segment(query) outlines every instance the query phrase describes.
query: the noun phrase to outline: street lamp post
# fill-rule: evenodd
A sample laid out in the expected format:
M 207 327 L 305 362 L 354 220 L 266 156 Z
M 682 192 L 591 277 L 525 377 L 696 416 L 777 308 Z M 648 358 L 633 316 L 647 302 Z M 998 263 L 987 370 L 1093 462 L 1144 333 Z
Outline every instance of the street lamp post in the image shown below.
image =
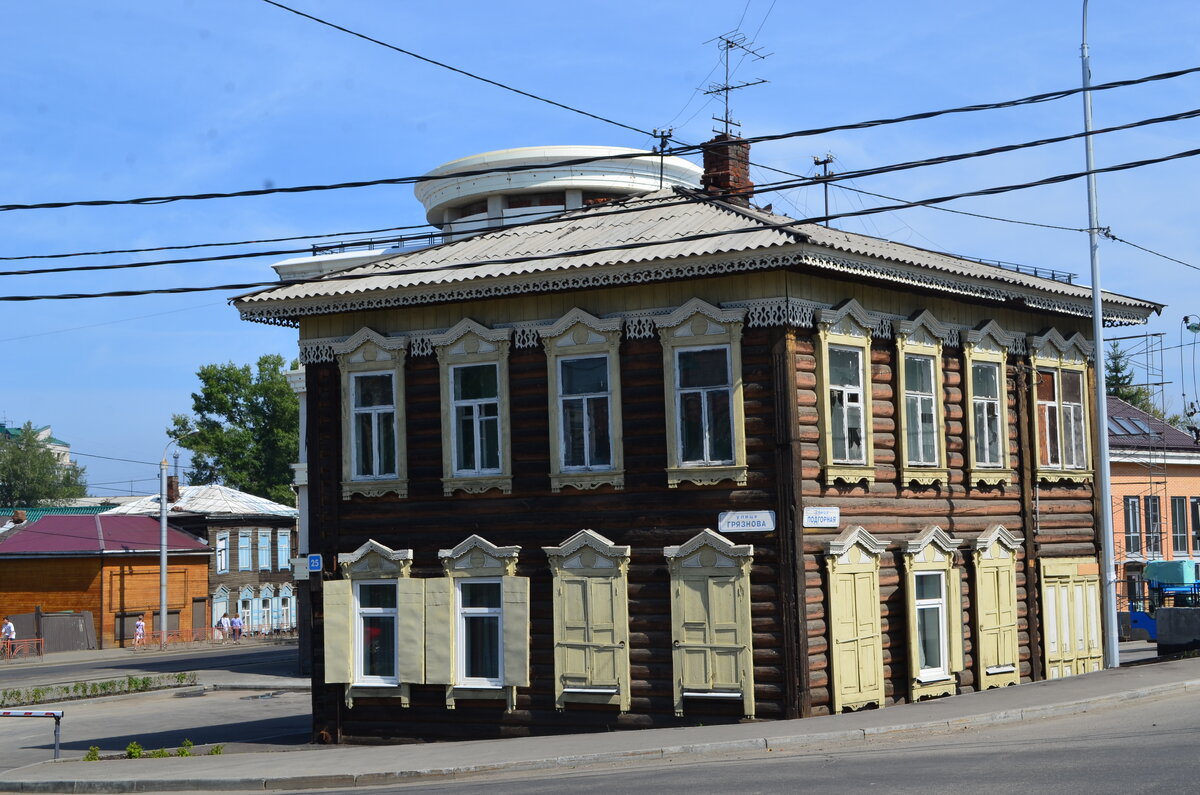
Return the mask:
M 164 449 L 160 465 L 160 542 L 159 565 L 159 622 L 160 650 L 165 650 L 167 643 L 168 613 L 168 573 L 167 500 L 168 496 L 167 481 L 168 464 L 167 459 L 167 452 L 172 445 L 195 433 L 194 431 L 170 439 Z

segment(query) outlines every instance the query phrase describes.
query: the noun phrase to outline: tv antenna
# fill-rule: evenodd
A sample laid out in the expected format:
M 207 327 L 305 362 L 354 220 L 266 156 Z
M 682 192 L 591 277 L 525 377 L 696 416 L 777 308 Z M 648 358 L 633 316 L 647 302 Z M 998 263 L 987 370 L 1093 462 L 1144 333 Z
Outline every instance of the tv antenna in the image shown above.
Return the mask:
M 722 125 L 722 129 L 713 128 L 715 133 L 731 136 L 734 127 L 741 127 L 740 123 L 732 118 L 730 110 L 730 92 L 751 86 L 769 82 L 763 78 L 737 84 L 731 84 L 731 68 L 730 59 L 732 51 L 740 50 L 744 53 L 742 57 L 750 56 L 760 61 L 771 55 L 761 53 L 761 48 L 755 49 L 752 42 L 747 42 L 745 35 L 735 31 L 717 37 L 704 43 L 718 42 L 724 67 L 724 83 L 711 83 L 704 95 L 723 94 L 724 112 L 722 116 L 713 116 L 712 119 Z

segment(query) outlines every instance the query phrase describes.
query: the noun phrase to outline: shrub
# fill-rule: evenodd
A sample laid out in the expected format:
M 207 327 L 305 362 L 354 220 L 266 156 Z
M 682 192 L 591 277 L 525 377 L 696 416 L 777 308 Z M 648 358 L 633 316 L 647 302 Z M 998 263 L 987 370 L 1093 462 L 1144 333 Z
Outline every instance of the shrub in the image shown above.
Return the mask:
M 135 741 L 131 741 L 126 748 L 126 758 L 133 759 L 138 759 L 143 757 L 143 748 Z
M 166 758 L 172 755 L 164 748 L 160 748 L 148 754 L 147 757 L 152 758 Z
M 87 753 L 83 757 L 83 761 L 98 761 L 100 758 L 100 750 L 98 746 L 92 745 L 94 746 L 89 746 Z
M 223 753 L 224 745 L 222 744 L 218 744 L 211 747 L 208 752 L 208 755 L 219 755 Z
M 194 747 L 194 743 L 189 739 L 184 738 L 175 756 L 182 757 L 188 757 L 192 756 L 192 748 Z

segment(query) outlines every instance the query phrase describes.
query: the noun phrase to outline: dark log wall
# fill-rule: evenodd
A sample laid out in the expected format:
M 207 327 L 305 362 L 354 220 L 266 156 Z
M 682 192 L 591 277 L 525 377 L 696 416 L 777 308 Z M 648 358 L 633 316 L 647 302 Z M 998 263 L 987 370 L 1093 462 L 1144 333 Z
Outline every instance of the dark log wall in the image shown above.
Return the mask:
M 506 713 L 500 702 L 462 703 L 447 711 L 442 686 L 413 685 L 409 710 L 390 699 L 356 699 L 354 709 L 344 707 L 341 685 L 323 686 L 320 583 L 314 583 L 314 722 L 319 740 L 484 737 L 737 721 L 741 706 L 689 701 L 685 718 L 675 718 L 672 701 L 669 578 L 662 547 L 685 542 L 727 510 L 777 510 L 779 533 L 736 536 L 735 542 L 755 544 L 751 594 L 757 717 L 770 719 L 828 712 L 831 703 L 823 553 L 833 534 L 801 529 L 798 514 L 804 505 L 840 506 L 843 527 L 859 524 L 889 545 L 881 560 L 881 604 L 888 703 L 908 699 L 907 635 L 901 561 L 902 544 L 931 523 L 968 542 L 997 522 L 1025 539 L 1029 568 L 1017 567 L 1022 676 L 1039 678 L 1034 569 L 1036 556 L 1095 555 L 1090 487 L 1035 487 L 1028 470 L 1028 400 L 1018 356 L 1008 366 L 1010 451 L 1014 474 L 1009 486 L 978 489 L 965 481 L 967 446 L 961 351 L 947 348 L 942 360 L 949 483 L 919 490 L 899 485 L 897 476 L 895 345 L 877 340 L 872 349 L 873 438 L 877 476 L 871 485 L 831 486 L 823 482 L 820 466 L 814 339 L 808 332 L 746 329 L 742 346 L 748 485 L 667 488 L 662 350 L 657 340 L 624 340 L 620 346 L 626 489 L 550 492 L 546 357 L 540 349 L 512 349 L 510 356 L 513 493 L 443 496 L 439 372 L 435 356 L 410 357 L 405 364 L 409 497 L 341 499 L 339 380 L 335 364 L 308 366 L 309 467 L 313 549 L 324 554 L 328 578 L 337 553 L 351 551 L 369 539 L 414 552 L 414 577 L 442 577 L 438 554 L 475 532 L 497 545 L 521 545 L 518 573 L 531 578 L 531 687 L 518 689 L 517 710 Z M 542 546 L 558 544 L 585 527 L 632 547 L 629 586 L 632 710 L 621 716 L 614 707 L 571 705 L 562 713 L 554 710 L 551 577 Z M 971 554 L 965 544 L 958 563 L 965 570 L 963 595 L 966 668 L 959 680 L 963 691 L 975 688 L 970 593 Z M 1036 492 L 1037 507 L 1023 497 L 1023 491 Z

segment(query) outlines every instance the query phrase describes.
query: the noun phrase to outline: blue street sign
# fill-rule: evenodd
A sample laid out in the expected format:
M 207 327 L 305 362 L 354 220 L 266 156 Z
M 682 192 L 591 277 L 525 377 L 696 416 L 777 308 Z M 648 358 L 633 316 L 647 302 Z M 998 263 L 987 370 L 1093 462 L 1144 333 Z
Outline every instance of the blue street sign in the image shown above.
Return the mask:
M 319 554 L 310 554 L 307 559 L 308 561 L 307 570 L 310 572 L 320 572 L 323 568 L 322 556 Z

